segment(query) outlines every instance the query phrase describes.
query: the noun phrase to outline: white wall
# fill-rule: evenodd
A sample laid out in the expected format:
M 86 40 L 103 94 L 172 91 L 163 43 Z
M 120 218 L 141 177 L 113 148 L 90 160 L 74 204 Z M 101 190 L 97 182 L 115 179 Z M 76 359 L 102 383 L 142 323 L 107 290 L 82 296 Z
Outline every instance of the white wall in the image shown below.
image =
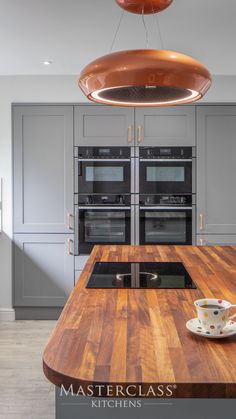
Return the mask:
M 12 209 L 12 154 L 11 139 L 12 135 L 11 130 L 11 103 L 33 102 L 38 103 L 42 102 L 63 103 L 69 103 L 88 102 L 82 94 L 77 86 L 77 76 L 0 76 L 0 178 L 3 178 L 3 231 L 0 237 L 0 319 L 7 313 L 7 309 L 12 308 L 12 290 L 11 265 Z M 211 89 L 204 99 L 204 102 L 236 102 L 236 76 L 215 76 L 213 79 L 213 85 Z

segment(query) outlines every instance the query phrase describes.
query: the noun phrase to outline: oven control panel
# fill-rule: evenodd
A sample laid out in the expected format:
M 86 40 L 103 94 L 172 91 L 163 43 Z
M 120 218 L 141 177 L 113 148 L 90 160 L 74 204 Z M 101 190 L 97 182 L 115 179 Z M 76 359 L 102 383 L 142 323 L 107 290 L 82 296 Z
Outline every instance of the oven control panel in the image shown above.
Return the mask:
M 140 147 L 140 158 L 143 159 L 192 159 L 193 153 L 192 147 Z
M 77 155 L 79 159 L 129 159 L 131 155 L 131 152 L 130 147 L 77 147 Z
M 192 196 L 191 194 L 187 195 L 158 195 L 154 194 L 156 195 L 140 195 L 140 197 L 139 201 L 140 205 L 155 206 L 172 206 L 170 207 L 177 206 L 191 206 L 193 202 L 192 201 Z
M 81 205 L 90 206 L 92 205 L 97 206 L 95 205 L 104 206 L 108 206 L 112 205 L 117 206 L 122 206 L 122 205 L 126 206 L 131 204 L 131 196 L 129 195 L 117 194 L 119 195 L 113 195 L 109 194 L 109 195 L 102 194 L 98 194 L 88 195 L 83 194 L 78 196 L 78 203 L 81 207 Z

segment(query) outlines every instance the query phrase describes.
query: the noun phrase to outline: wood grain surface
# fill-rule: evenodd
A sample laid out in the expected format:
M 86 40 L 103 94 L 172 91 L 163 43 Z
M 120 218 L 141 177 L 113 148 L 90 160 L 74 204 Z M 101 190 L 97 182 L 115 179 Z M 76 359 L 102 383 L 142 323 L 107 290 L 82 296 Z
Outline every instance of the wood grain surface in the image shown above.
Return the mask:
M 196 316 L 193 301 L 199 298 L 222 298 L 236 304 L 236 247 L 150 246 L 95 246 L 80 278 L 70 296 L 45 349 L 43 357 L 44 373 L 51 382 L 58 386 L 62 384 L 67 387 L 71 384 L 76 388 L 99 384 L 112 385 L 118 384 L 127 385 L 133 384 L 140 385 L 144 389 L 151 384 L 176 384 L 174 397 L 236 397 L 236 336 L 222 340 L 204 338 L 193 335 L 185 327 L 186 321 Z M 197 289 L 176 290 L 168 289 L 86 289 L 86 283 L 96 261 L 158 261 L 166 261 L 173 262 L 182 261 L 195 282 Z

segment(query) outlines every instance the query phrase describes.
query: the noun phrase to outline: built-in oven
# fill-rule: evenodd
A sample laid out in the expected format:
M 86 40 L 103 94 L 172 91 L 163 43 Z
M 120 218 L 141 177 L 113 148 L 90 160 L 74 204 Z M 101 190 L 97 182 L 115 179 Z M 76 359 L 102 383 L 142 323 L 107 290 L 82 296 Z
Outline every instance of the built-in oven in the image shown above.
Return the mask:
M 75 170 L 75 192 L 81 194 L 122 194 L 131 193 L 131 189 L 133 177 L 131 166 L 131 162 L 130 147 L 76 147 Z
M 134 241 L 133 237 L 134 231 L 133 223 L 131 223 L 131 199 L 130 195 L 79 195 L 78 200 L 79 200 L 78 205 L 75 210 L 76 217 L 75 236 L 76 254 L 89 254 L 95 244 L 130 244 Z
M 195 160 L 193 157 L 193 147 L 140 147 L 139 154 L 139 192 L 142 194 L 146 193 L 147 194 L 190 194 L 194 192 L 195 185 L 194 180 L 192 175 L 193 171 L 193 167 Z
M 139 244 L 171 244 L 190 245 L 195 243 L 195 196 L 190 194 L 188 195 L 141 195 L 140 200 L 139 213 L 137 217 L 137 229 L 139 229 Z

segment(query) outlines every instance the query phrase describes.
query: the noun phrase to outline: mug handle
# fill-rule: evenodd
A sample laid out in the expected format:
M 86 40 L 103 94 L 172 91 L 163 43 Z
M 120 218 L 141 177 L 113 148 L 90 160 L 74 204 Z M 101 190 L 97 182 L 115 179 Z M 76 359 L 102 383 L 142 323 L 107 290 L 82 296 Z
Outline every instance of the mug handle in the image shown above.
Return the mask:
M 234 314 L 228 318 L 230 319 L 228 320 L 231 320 L 236 317 L 236 313 Z M 232 307 L 236 307 L 236 305 L 231 305 L 230 308 Z

